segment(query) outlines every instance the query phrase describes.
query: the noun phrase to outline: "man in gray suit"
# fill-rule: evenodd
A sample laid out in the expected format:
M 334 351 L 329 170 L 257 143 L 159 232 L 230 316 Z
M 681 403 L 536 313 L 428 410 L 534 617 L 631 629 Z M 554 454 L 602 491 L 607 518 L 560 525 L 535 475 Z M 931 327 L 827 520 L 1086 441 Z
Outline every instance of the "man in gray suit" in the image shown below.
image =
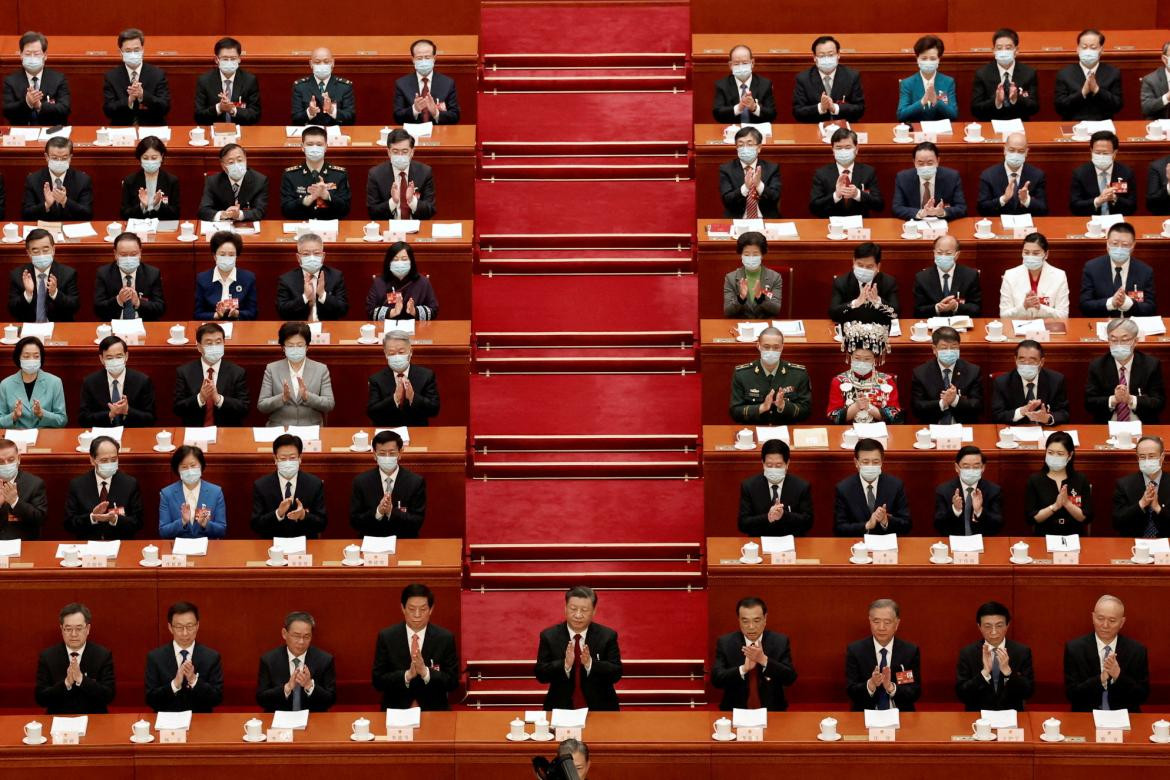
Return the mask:
M 1159 119 L 1170 118 L 1170 60 L 1170 40 L 1162 46 L 1162 67 L 1144 76 L 1141 80 L 1140 98 L 1142 115 L 1148 119 Z
M 285 354 L 285 359 L 273 362 L 266 367 L 258 402 L 258 411 L 269 415 L 267 426 L 300 425 L 324 425 L 326 413 L 333 409 L 335 404 L 329 371 L 324 364 L 307 359 L 307 351 L 311 338 L 311 331 L 305 322 L 289 322 L 282 325 L 277 336 Z

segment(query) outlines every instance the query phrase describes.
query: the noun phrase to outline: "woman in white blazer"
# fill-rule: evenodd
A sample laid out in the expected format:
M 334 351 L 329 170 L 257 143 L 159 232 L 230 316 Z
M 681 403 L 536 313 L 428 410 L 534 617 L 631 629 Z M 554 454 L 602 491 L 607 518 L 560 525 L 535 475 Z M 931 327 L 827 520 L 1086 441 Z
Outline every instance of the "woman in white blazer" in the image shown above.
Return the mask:
M 1000 296 L 999 317 L 1004 318 L 1049 319 L 1066 319 L 1069 313 L 1069 290 L 1066 272 L 1047 263 L 1048 251 L 1048 242 L 1045 236 L 1039 233 L 1030 233 L 1024 240 L 1022 250 L 1022 264 L 1006 271 L 1002 278 Z
M 258 410 L 269 416 L 267 426 L 302 425 L 324 425 L 326 414 L 334 408 L 335 402 L 328 368 L 323 364 L 307 359 L 307 349 L 312 337 L 308 324 L 301 322 L 283 323 L 279 331 L 278 339 L 285 353 L 285 359 L 267 364 L 258 401 Z

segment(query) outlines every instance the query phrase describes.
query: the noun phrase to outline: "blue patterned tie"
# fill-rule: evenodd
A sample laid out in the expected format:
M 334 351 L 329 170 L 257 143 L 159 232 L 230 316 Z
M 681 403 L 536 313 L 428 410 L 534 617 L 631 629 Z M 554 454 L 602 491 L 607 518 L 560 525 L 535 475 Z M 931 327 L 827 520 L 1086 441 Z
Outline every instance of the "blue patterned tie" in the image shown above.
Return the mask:
M 1106 682 L 1102 693 L 1100 710 L 1111 710 L 1109 699 L 1109 687 L 1110 683 Z M 1112 649 L 1109 645 L 1105 645 L 1103 652 L 1103 662 L 1109 658 L 1112 653 Z
M 751 123 L 751 112 L 745 107 L 741 112 L 740 120 L 742 124 L 747 124 Z M 748 92 L 748 88 L 746 83 L 741 83 L 740 88 L 740 95 L 741 101 Z
M 1003 676 L 998 657 L 993 648 L 992 655 L 991 674 L 993 689 L 997 694 L 1000 690 Z
M 877 696 L 877 710 L 886 710 L 890 708 L 890 700 L 889 695 L 883 685 L 878 687 Z M 879 670 L 884 670 L 888 667 L 887 658 L 887 648 L 880 648 L 880 655 Z
M 295 684 L 292 691 L 291 700 L 291 710 L 298 711 L 302 709 L 301 701 L 302 693 L 302 685 Z M 294 675 L 298 671 L 302 663 L 300 658 L 293 658 Z
M 180 650 L 180 655 L 182 659 L 182 663 L 186 665 L 189 655 L 189 651 L 185 649 Z M 185 677 L 182 684 L 182 688 L 188 688 L 188 683 Z
M 47 297 L 46 276 L 46 272 L 40 272 L 37 276 L 35 313 L 36 322 L 40 323 L 47 322 Z

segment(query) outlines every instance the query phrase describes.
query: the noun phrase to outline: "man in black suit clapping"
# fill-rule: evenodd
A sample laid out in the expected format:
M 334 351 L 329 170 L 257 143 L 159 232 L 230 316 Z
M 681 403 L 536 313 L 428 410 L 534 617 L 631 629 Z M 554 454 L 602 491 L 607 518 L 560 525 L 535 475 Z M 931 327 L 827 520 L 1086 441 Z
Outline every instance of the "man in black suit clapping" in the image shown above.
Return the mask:
M 754 61 L 751 49 L 745 45 L 739 45 L 732 48 L 729 54 L 729 67 L 731 74 L 716 82 L 713 109 L 713 115 L 716 122 L 745 124 L 774 122 L 776 118 L 776 110 L 771 81 L 753 73 Z
M 417 538 L 425 519 L 426 505 L 426 484 L 424 478 L 400 466 L 403 442 L 399 434 L 390 430 L 381 430 L 372 441 L 377 467 L 356 476 L 352 483 L 350 514 L 351 526 L 361 535 L 385 536 L 392 535 L 404 538 Z
M 261 112 L 261 98 L 257 79 L 251 72 L 240 69 L 242 44 L 234 38 L 226 37 L 217 41 L 215 45 L 216 68 L 206 72 L 199 77 L 196 84 L 194 119 L 196 124 L 212 124 L 218 122 L 230 122 L 240 125 L 251 125 L 259 123 Z
M 980 317 L 982 307 L 982 298 L 979 273 L 976 269 L 958 264 L 960 253 L 960 242 L 955 236 L 948 233 L 937 238 L 934 243 L 933 265 L 918 272 L 915 277 L 914 294 L 915 315 L 924 318 L 939 316 L 959 316 Z
M 595 711 L 618 711 L 619 703 L 614 686 L 622 677 L 622 666 L 617 631 L 593 622 L 597 600 L 597 594 L 590 587 L 574 586 L 565 593 L 565 621 L 541 631 L 535 673 L 537 681 L 550 685 L 542 709 L 575 709 L 585 707 Z
M 1154 539 L 1170 535 L 1170 479 L 1164 478 L 1164 442 L 1159 436 L 1145 435 L 1140 438 L 1136 446 L 1138 471 L 1121 477 L 1116 481 L 1113 499 L 1112 520 L 1117 533 L 1122 536 Z
M 1149 694 L 1148 650 L 1142 643 L 1119 634 L 1126 621 L 1124 604 L 1116 596 L 1104 595 L 1097 600 L 1092 613 L 1093 632 L 1066 642 L 1064 654 L 1064 671 L 1066 695 L 1074 712 L 1090 712 L 1097 709 L 1140 711 Z
M 276 470 L 256 480 L 253 486 L 251 526 L 255 533 L 265 538 L 305 536 L 311 539 L 318 538 L 328 524 L 323 480 L 301 469 L 303 442 L 299 436 L 286 433 L 278 436 L 272 443 Z
M 316 620 L 310 613 L 295 610 L 286 616 L 281 634 L 285 644 L 263 655 L 260 660 L 256 698 L 257 704 L 266 711 L 273 712 L 279 710 L 325 712 L 336 702 L 335 672 L 333 656 L 311 645 Z
M 1019 38 L 1017 31 L 1002 27 L 993 34 L 993 48 L 994 62 L 987 63 L 975 72 L 971 106 L 973 115 L 980 121 L 1020 119 L 1026 121 L 1039 111 L 1037 79 L 1035 69 L 1017 61 Z
M 404 621 L 381 631 L 377 638 L 372 676 L 374 687 L 382 693 L 381 709 L 417 707 L 427 711 L 449 710 L 448 696 L 459 684 L 459 663 L 454 636 L 447 630 L 430 622 L 434 604 L 434 594 L 425 584 L 411 584 L 403 589 L 400 600 Z
M 976 534 L 991 535 L 997 534 L 1003 525 L 1002 494 L 1000 486 L 984 478 L 986 461 L 983 453 L 977 446 L 965 445 L 955 453 L 955 477 L 937 487 L 935 493 L 934 527 L 942 535 L 968 536 Z
M 177 367 L 173 411 L 186 427 L 211 426 L 233 427 L 242 425 L 249 412 L 250 404 L 245 370 L 237 364 L 223 359 L 225 348 L 225 331 L 219 324 L 213 322 L 201 324 L 194 335 L 201 358 Z
M 935 359 L 914 368 L 912 382 L 912 405 L 916 417 L 924 423 L 951 424 L 957 423 L 970 424 L 978 421 L 982 408 L 982 381 L 980 368 L 960 358 L 960 334 L 953 328 L 945 326 L 935 329 L 931 337 Z
M 807 481 L 788 473 L 790 449 L 787 443 L 779 439 L 770 439 L 761 446 L 763 472 L 741 482 L 738 527 L 740 532 L 749 536 L 778 536 L 789 535 L 802 536 L 812 529 L 813 521 L 813 508 L 810 485 Z
M 179 712 L 188 711 L 209 713 L 223 701 L 223 674 L 219 652 L 195 642 L 199 627 L 199 611 L 196 605 L 179 600 L 170 606 L 167 613 L 168 629 L 174 640 L 149 652 L 146 660 L 145 703 L 157 712 Z
M 137 480 L 118 469 L 119 443 L 109 436 L 99 436 L 90 441 L 89 456 L 93 469 L 73 479 L 69 485 L 66 502 L 65 529 L 79 539 L 109 540 L 131 538 L 142 525 L 143 507 Z
M 812 48 L 814 66 L 797 74 L 792 102 L 792 112 L 796 121 L 806 123 L 831 122 L 839 119 L 848 122 L 859 122 L 865 110 L 865 104 L 860 75 L 857 71 L 839 64 L 840 44 L 833 36 L 820 36 L 813 41 Z
M 788 637 L 783 634 L 765 630 L 767 607 L 762 599 L 749 597 L 740 600 L 736 607 L 740 630 L 719 637 L 717 641 L 715 664 L 711 676 L 712 685 L 725 691 L 719 708 L 725 712 L 738 708 L 757 709 L 763 707 L 771 711 L 785 711 L 788 707 L 783 688 L 795 683 L 797 674 L 792 663 Z
M 19 40 L 22 68 L 4 78 L 3 114 L 12 125 L 39 126 L 67 125 L 71 106 L 70 94 L 66 78 L 61 72 L 45 68 L 45 64 L 48 45 L 47 38 L 39 32 L 26 32 Z
M 119 33 L 117 41 L 123 63 L 105 73 L 103 89 L 104 97 L 103 110 L 112 125 L 165 126 L 171 102 L 169 87 L 164 71 L 155 65 L 143 62 L 145 35 L 140 29 L 128 28 Z
M 967 711 L 996 710 L 1023 710 L 1027 699 L 1033 694 L 1034 678 L 1031 649 L 1025 645 L 1006 638 L 1012 615 L 1007 607 L 993 600 L 980 606 L 975 619 L 983 638 L 960 649 L 957 667 L 956 694 Z
M 91 612 L 83 603 L 69 603 L 58 613 L 63 643 L 46 649 L 40 654 L 36 676 L 35 698 L 39 706 L 44 707 L 49 715 L 105 714 L 115 694 L 115 679 L 112 653 L 104 647 L 88 641 L 92 620 Z
M 915 711 L 915 703 L 921 695 L 920 654 L 916 645 L 896 637 L 900 621 L 900 606 L 891 599 L 879 599 L 869 604 L 868 617 L 871 636 L 849 644 L 846 651 L 846 688 L 854 712 L 869 709 L 897 709 L 907 712 Z

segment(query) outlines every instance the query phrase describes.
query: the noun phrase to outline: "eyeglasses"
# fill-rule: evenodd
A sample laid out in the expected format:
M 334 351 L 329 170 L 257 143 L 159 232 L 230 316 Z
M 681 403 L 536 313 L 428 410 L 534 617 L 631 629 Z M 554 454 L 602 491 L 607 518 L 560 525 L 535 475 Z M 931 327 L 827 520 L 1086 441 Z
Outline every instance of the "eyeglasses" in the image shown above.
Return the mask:
M 87 624 L 82 626 L 61 626 L 62 632 L 68 634 L 80 634 L 89 628 Z
M 177 633 L 189 633 L 197 630 L 199 623 L 187 624 L 175 624 L 171 623 L 171 629 Z

